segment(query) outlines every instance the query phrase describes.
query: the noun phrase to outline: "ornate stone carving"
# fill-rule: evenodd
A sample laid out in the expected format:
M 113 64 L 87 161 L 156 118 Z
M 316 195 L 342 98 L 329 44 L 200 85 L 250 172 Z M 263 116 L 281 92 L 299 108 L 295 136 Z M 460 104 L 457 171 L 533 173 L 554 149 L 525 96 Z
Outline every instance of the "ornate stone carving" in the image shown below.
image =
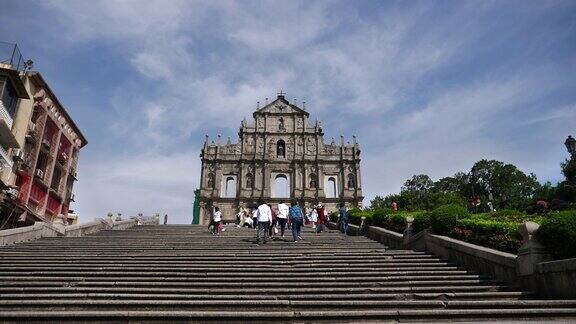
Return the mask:
M 309 155 L 314 155 L 316 152 L 316 144 L 314 138 L 310 137 L 308 137 L 306 143 L 306 153 Z

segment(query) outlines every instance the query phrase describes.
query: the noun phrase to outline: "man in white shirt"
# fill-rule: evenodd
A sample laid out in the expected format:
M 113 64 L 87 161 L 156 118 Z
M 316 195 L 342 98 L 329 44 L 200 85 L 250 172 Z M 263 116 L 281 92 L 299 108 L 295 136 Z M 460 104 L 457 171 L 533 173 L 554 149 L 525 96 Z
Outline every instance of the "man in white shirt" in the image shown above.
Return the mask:
M 287 206 L 284 201 L 280 201 L 278 205 L 278 209 L 277 220 L 280 225 L 281 231 L 281 237 L 284 238 L 285 229 L 286 227 L 289 210 L 288 204 Z
M 257 217 L 258 222 L 258 226 L 257 243 L 260 244 L 260 237 L 263 236 L 263 243 L 265 244 L 267 240 L 269 228 L 272 222 L 272 212 L 269 206 L 265 202 L 261 200 L 259 203 Z

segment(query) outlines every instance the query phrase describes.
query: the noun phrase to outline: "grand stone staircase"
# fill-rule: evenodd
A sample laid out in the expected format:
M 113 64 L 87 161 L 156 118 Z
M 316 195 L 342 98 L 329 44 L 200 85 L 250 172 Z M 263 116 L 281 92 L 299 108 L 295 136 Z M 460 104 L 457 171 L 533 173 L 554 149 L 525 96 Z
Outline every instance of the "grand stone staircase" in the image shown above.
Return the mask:
M 316 236 L 309 230 L 304 233 L 304 240 L 294 244 L 288 238 L 273 240 L 261 245 L 254 244 L 254 229 L 229 227 L 220 236 L 211 236 L 204 226 L 142 226 L 123 231 L 103 231 L 94 235 L 76 238 L 46 238 L 23 244 L 0 248 L 0 321 L 168 321 L 189 321 L 312 322 L 391 321 L 576 320 L 576 300 L 539 300 L 529 293 L 511 289 L 504 284 L 479 275 L 428 254 L 403 250 L 392 250 L 364 237 L 345 237 L 334 230 Z

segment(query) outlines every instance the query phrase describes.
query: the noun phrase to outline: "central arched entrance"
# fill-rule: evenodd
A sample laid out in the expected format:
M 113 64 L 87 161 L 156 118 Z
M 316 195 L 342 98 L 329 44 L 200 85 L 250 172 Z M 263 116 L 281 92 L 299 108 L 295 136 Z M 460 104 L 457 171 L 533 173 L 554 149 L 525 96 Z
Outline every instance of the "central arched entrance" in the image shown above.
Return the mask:
M 274 174 L 273 176 L 274 182 L 273 180 L 272 194 L 272 198 L 289 198 L 290 196 L 290 185 L 289 178 L 286 174 L 280 173 L 278 174 Z

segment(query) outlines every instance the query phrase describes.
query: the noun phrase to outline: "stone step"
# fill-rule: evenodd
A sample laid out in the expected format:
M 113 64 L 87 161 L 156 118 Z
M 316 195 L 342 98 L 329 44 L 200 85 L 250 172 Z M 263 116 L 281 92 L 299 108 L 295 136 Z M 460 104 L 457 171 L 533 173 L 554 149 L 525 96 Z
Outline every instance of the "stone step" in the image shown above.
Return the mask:
M 528 292 L 508 291 L 491 291 L 489 292 L 444 292 L 422 293 L 418 292 L 412 293 L 385 293 L 379 292 L 357 293 L 342 293 L 310 294 L 291 293 L 280 295 L 269 294 L 265 295 L 233 294 L 201 294 L 179 293 L 162 294 L 152 293 L 104 293 L 100 292 L 84 293 L 75 292 L 43 293 L 0 293 L 0 300 L 25 300 L 48 299 L 64 299 L 68 298 L 94 300 L 210 300 L 214 299 L 219 300 L 275 300 L 279 299 L 300 300 L 309 300 L 313 301 L 324 300 L 470 300 L 479 301 L 522 300 L 533 297 L 533 294 Z
M 251 321 L 319 321 L 382 320 L 458 320 L 462 319 L 469 320 L 511 319 L 515 320 L 528 319 L 542 319 L 559 318 L 572 319 L 576 318 L 576 310 L 572 308 L 537 308 L 529 309 L 522 308 L 518 309 L 478 309 L 456 310 L 449 309 L 399 310 L 372 310 L 316 311 L 304 311 L 300 312 L 288 311 L 226 311 L 222 310 L 210 311 L 4 311 L 0 312 L 0 320 L 23 320 L 27 319 L 42 320 L 101 320 L 105 321 L 116 320 L 171 320 L 224 321 L 224 320 Z
M 271 309 L 275 311 L 298 311 L 341 310 L 345 309 L 354 310 L 409 309 L 484 309 L 488 308 L 503 309 L 531 307 L 544 308 L 569 308 L 576 307 L 576 301 L 560 301 L 538 300 L 524 301 L 520 300 L 482 301 L 454 301 L 426 300 L 292 300 L 285 299 L 269 300 L 231 300 L 227 299 L 219 300 L 86 300 L 64 299 L 59 300 L 39 299 L 37 300 L 2 300 L 0 304 L 0 311 L 40 311 L 44 310 L 57 311 L 102 310 L 115 310 L 119 309 L 137 311 L 151 310 L 160 311 L 173 310 L 178 311 L 207 310 L 211 311 L 220 309 L 244 311 L 267 311 Z
M 234 287 L 249 288 L 274 287 L 281 289 L 288 287 L 317 287 L 323 283 L 315 282 L 292 282 L 288 281 L 278 282 L 256 282 L 243 280 L 235 282 L 223 282 L 216 279 L 211 282 L 176 282 L 154 281 L 141 281 L 101 282 L 86 281 L 76 282 L 35 281 L 33 282 L 0 282 L 0 287 L 64 287 L 68 286 L 79 287 L 192 287 L 196 288 L 203 287 L 209 288 L 213 287 L 226 288 Z M 442 280 L 426 280 L 394 281 L 350 282 L 330 282 L 328 287 L 380 287 L 409 286 L 413 287 L 428 286 L 456 286 L 484 284 L 489 285 L 501 284 L 503 282 L 498 281 L 479 279 L 449 280 L 444 279 Z
M 267 244 L 255 245 L 254 230 L 230 227 L 220 236 L 209 235 L 205 226 L 142 226 L 124 231 L 103 231 L 91 236 L 75 238 L 46 238 L 24 244 L 0 248 L 0 321 L 26 321 L 35 320 L 55 322 L 66 320 L 81 321 L 177 321 L 302 322 L 408 321 L 487 320 L 543 320 L 576 318 L 576 301 L 533 301 L 534 294 L 514 290 L 498 282 L 426 253 L 392 249 L 363 237 L 345 237 L 335 231 L 314 235 L 309 227 L 305 229 L 304 241 L 292 243 L 287 239 L 272 239 Z
M 268 271 L 277 273 L 318 272 L 340 272 L 344 271 L 348 272 L 357 271 L 435 271 L 459 270 L 456 266 L 401 266 L 396 265 L 384 266 L 376 266 L 352 265 L 322 266 L 292 266 L 264 265 L 250 266 L 249 268 L 255 271 Z M 49 266 L 50 271 L 115 271 L 117 270 L 151 272 L 167 271 L 178 272 L 203 272 L 207 271 L 230 272 L 236 272 L 240 269 L 248 269 L 246 265 L 230 265 L 190 266 L 183 265 L 177 266 L 151 266 L 141 265 L 137 266 L 133 265 L 128 266 L 97 265 L 71 265 L 55 265 Z M 0 272 L 17 271 L 30 271 L 47 269 L 47 265 L 40 265 L 32 264 L 30 265 L 8 266 L 0 266 Z
M 448 280 L 489 279 L 489 277 L 475 274 L 469 275 L 434 275 L 422 276 L 418 275 L 408 276 L 404 275 L 398 276 L 377 276 L 350 278 L 346 278 L 346 282 L 369 282 L 390 281 L 394 282 L 399 281 L 425 281 Z M 51 282 L 55 281 L 66 282 L 82 281 L 83 282 L 112 282 L 135 281 L 134 276 L 128 276 L 108 277 L 72 277 L 28 276 L 1 276 L 4 283 L 20 281 L 26 281 L 30 282 L 41 281 Z M 261 282 L 339 282 L 343 280 L 337 277 L 319 276 L 305 276 L 285 278 L 277 276 L 262 278 L 257 274 L 250 273 L 246 274 L 242 274 L 242 280 L 246 281 L 257 280 Z M 224 277 L 220 276 L 214 277 L 200 277 L 196 276 L 180 277 L 155 277 L 138 277 L 138 281 L 183 282 L 236 282 L 239 280 L 238 276 L 230 277 Z
M 54 271 L 48 270 L 40 271 L 0 271 L 0 278 L 7 276 L 104 276 L 118 276 L 129 275 L 133 277 L 150 276 L 169 276 L 188 277 L 193 276 L 216 277 L 221 277 L 226 273 L 235 276 L 239 275 L 237 270 L 224 271 L 227 269 L 218 269 L 218 272 L 212 271 L 200 271 L 192 273 L 189 271 L 156 271 L 149 269 L 151 271 L 138 270 L 132 271 L 125 270 L 121 271 Z M 437 270 L 423 270 L 420 268 L 416 268 L 417 270 L 398 270 L 383 271 L 379 270 L 369 271 L 277 271 L 269 271 L 258 273 L 257 277 L 265 278 L 281 276 L 286 277 L 317 276 L 333 276 L 349 278 L 354 277 L 381 276 L 410 275 L 455 275 L 474 274 L 473 272 L 462 270 L 447 270 L 443 269 Z
M 366 293 L 370 292 L 393 293 L 397 293 L 418 292 L 422 293 L 431 292 L 444 292 L 442 293 L 457 292 L 492 291 L 505 291 L 510 289 L 508 287 L 500 285 L 477 285 L 430 286 L 388 287 L 317 287 L 302 287 L 292 288 L 292 286 L 286 287 L 261 288 L 243 287 L 227 288 L 218 286 L 210 287 L 210 289 L 198 287 L 194 288 L 170 287 L 155 288 L 148 287 L 144 288 L 138 287 L 71 287 L 0 287 L 0 294 L 9 293 L 22 292 L 26 293 L 49 292 L 98 292 L 149 293 L 159 293 L 220 294 L 260 294 L 281 295 L 298 293 L 303 294 L 348 293 Z

